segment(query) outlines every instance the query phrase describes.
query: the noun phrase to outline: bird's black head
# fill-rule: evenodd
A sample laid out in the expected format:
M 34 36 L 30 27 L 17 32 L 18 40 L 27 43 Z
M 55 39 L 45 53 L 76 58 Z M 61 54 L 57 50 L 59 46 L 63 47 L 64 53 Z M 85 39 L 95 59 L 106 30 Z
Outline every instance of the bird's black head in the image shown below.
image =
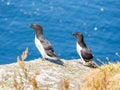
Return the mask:
M 71 34 L 76 37 L 78 41 L 83 41 L 83 34 L 78 32 L 73 33 Z
M 35 30 L 37 34 L 43 34 L 42 26 L 37 24 L 32 24 L 29 26 Z

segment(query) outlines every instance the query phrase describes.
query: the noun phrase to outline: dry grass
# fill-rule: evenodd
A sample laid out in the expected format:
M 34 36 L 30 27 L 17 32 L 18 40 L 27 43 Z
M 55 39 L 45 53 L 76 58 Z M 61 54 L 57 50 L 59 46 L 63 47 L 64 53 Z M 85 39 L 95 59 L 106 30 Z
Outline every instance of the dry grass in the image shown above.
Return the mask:
M 33 90 L 37 90 L 38 88 L 37 83 L 35 78 L 37 77 L 34 76 L 30 78 L 29 82 L 31 82 L 33 87 Z
M 69 78 L 64 79 L 61 83 L 60 81 L 60 85 L 59 90 L 70 90 L 70 83 L 71 79 Z
M 82 83 L 84 83 L 82 87 L 80 87 L 80 90 L 120 90 L 120 63 L 115 64 L 109 63 L 108 65 L 104 65 L 100 67 L 99 68 L 94 70 L 82 80 L 85 81 Z
M 35 76 L 30 76 L 29 74 L 30 70 L 30 66 L 26 67 L 25 66 L 25 60 L 27 57 L 28 52 L 28 48 L 26 48 L 26 49 L 22 54 L 20 59 L 20 56 L 17 57 L 17 62 L 19 66 L 22 71 L 22 73 L 19 73 L 19 69 L 18 72 L 17 72 L 19 76 L 20 81 L 19 79 L 19 83 L 18 80 L 18 79 L 16 75 L 16 71 L 14 74 L 14 78 L 13 87 L 17 90 L 24 90 L 24 86 L 25 84 L 29 84 L 29 82 L 32 86 L 33 90 L 38 90 L 37 82 L 36 81 Z M 39 73 L 35 73 L 35 75 L 37 74 Z

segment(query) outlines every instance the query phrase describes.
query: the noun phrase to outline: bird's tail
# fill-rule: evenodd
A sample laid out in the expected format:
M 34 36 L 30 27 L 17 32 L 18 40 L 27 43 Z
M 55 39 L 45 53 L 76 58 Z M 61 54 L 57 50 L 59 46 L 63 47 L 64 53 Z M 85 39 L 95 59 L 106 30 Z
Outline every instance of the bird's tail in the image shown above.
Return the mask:
M 89 61 L 85 63 L 85 67 L 86 66 L 93 68 L 98 68 L 99 66 L 93 61 Z

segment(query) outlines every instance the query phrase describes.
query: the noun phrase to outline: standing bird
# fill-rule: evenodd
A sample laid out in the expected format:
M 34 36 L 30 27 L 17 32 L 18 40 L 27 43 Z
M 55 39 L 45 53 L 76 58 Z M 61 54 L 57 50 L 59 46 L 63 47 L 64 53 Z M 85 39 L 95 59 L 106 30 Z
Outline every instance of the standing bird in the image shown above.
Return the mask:
M 71 34 L 77 38 L 76 48 L 78 53 L 81 58 L 83 65 L 85 65 L 95 68 L 98 66 L 93 62 L 93 56 L 90 49 L 88 48 L 84 41 L 84 38 L 82 34 L 77 32 L 75 33 Z
M 45 38 L 43 35 L 43 31 L 42 26 L 41 26 L 37 24 L 31 24 L 30 27 L 34 29 L 36 33 L 35 36 L 35 44 L 37 48 L 41 54 L 44 60 L 45 59 L 49 59 L 58 60 L 59 59 L 57 55 L 56 55 L 52 46 L 50 42 L 46 39 Z

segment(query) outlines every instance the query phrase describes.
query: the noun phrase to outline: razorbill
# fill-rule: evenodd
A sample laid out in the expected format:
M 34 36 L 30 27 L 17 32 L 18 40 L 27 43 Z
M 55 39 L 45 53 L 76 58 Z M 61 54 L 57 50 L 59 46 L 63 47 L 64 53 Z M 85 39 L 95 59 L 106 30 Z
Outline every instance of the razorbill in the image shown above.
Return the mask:
M 84 37 L 83 37 L 82 33 L 77 32 L 75 33 L 71 34 L 77 38 L 76 47 L 78 53 L 81 58 L 83 65 L 86 65 L 92 67 L 97 67 L 97 66 L 93 61 L 93 56 L 91 51 L 87 46 L 84 41 Z
M 54 49 L 49 41 L 44 37 L 43 32 L 42 26 L 37 24 L 31 24 L 30 27 L 34 29 L 36 34 L 35 35 L 35 44 L 37 48 L 41 54 L 44 60 L 45 59 L 49 59 L 58 60 L 59 59 L 57 55 L 55 54 Z

